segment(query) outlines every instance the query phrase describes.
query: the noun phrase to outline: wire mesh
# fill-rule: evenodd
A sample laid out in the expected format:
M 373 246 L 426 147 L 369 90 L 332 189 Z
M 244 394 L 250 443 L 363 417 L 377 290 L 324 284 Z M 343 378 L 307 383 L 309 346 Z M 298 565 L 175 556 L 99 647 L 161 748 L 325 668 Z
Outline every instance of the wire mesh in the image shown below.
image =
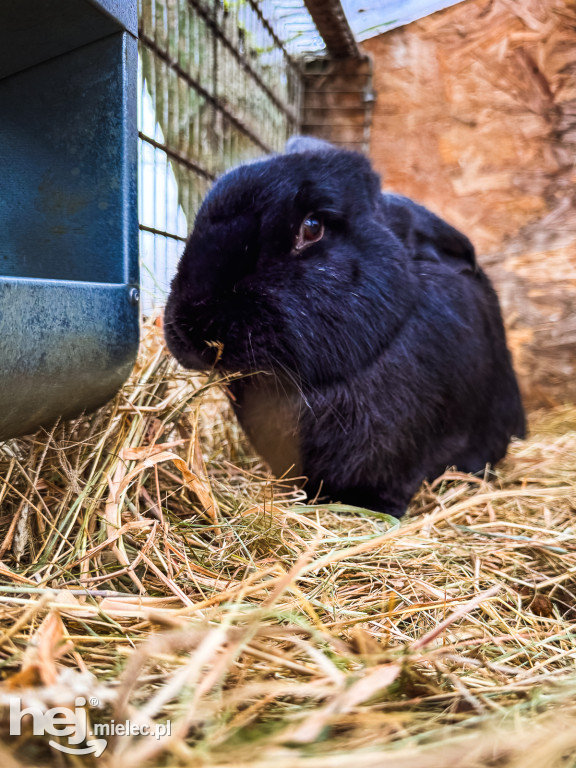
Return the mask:
M 287 138 L 299 129 L 302 84 L 301 72 L 295 54 L 323 46 L 301 0 L 139 0 L 139 216 L 143 313 L 148 314 L 164 303 L 169 284 L 195 213 L 212 180 L 229 167 L 266 153 L 281 150 Z

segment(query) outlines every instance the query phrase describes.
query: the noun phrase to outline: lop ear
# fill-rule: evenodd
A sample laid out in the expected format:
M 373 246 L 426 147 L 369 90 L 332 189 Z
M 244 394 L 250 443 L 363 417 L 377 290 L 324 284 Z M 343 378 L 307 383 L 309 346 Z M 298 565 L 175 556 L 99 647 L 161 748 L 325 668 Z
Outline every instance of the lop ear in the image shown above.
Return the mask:
M 285 154 L 292 154 L 306 152 L 328 152 L 337 151 L 337 147 L 323 140 L 308 136 L 292 136 L 287 142 L 285 148 Z
M 458 272 L 471 271 L 476 273 L 478 269 L 474 247 L 470 241 L 464 234 L 424 207 L 405 197 L 390 193 L 384 193 L 381 197 L 381 208 L 386 222 L 400 238 L 409 252 L 411 257 L 418 260 L 429 260 L 443 263 L 448 265 Z

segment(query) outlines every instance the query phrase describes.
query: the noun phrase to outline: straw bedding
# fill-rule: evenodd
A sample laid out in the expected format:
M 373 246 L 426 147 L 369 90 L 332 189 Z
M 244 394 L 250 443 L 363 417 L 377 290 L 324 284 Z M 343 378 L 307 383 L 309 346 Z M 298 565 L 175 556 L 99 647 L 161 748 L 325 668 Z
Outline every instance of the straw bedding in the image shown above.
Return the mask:
M 576 764 L 576 537 L 572 526 L 576 500 L 576 410 L 567 406 L 532 414 L 530 439 L 514 445 L 494 477 L 472 478 L 452 471 L 421 489 L 402 524 L 374 512 L 336 505 L 309 504 L 289 480 L 273 481 L 245 444 L 215 378 L 201 379 L 176 367 L 165 351 L 159 325 L 146 326 L 136 373 L 113 402 L 94 414 L 3 445 L 0 450 L 0 707 L 4 765 L 77 765 L 80 758 L 53 751 L 45 736 L 8 735 L 8 700 L 15 695 L 36 706 L 72 706 L 76 696 L 99 699 L 88 715 L 92 722 L 171 723 L 171 735 L 159 740 L 134 736 L 111 739 L 102 757 L 83 761 L 106 766 L 204 765 L 303 768 L 401 766 L 566 766 Z

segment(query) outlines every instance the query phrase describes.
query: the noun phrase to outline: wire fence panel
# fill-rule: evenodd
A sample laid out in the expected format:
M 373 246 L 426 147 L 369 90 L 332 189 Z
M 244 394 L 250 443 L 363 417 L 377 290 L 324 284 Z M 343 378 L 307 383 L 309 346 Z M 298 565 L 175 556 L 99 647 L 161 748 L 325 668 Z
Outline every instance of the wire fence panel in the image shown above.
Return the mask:
M 145 315 L 163 305 L 175 267 L 198 208 L 213 179 L 229 167 L 281 149 L 288 137 L 299 129 L 302 91 L 301 68 L 293 53 L 321 46 L 315 28 L 301 0 L 139 0 L 139 204 L 142 304 Z

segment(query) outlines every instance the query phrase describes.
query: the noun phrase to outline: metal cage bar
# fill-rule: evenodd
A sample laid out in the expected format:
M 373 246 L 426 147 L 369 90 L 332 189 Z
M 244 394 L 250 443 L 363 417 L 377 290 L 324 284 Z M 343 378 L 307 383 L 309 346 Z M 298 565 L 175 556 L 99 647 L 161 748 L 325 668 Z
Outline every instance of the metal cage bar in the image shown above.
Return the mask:
M 182 246 L 199 205 L 212 181 L 227 168 L 267 153 L 281 150 L 287 138 L 299 129 L 303 88 L 300 64 L 291 54 L 289 37 L 298 38 L 299 32 L 294 33 L 294 20 L 316 32 L 302 0 L 289 0 L 285 8 L 271 0 L 139 0 L 140 95 L 139 100 L 140 239 L 143 312 L 149 315 L 163 304 Z

